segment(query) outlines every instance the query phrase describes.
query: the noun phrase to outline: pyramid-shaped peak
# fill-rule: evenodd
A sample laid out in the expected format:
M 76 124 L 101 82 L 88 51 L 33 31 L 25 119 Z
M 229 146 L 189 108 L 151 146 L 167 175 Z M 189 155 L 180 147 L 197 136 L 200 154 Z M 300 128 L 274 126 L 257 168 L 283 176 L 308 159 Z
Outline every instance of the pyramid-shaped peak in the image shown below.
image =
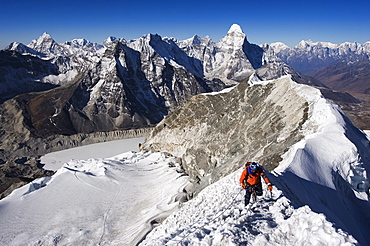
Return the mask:
M 43 44 L 48 43 L 50 44 L 55 42 L 51 36 L 51 35 L 45 32 L 37 39 L 32 40 L 30 44 L 27 46 L 32 48 L 35 49 L 37 47 L 42 45 Z
M 30 43 L 35 43 L 35 45 L 39 45 L 46 42 L 50 43 L 51 42 L 55 42 L 51 36 L 51 35 L 45 32 L 36 40 L 34 40 Z
M 228 34 L 233 33 L 239 33 L 244 34 L 241 28 L 238 24 L 233 24 L 230 28 L 228 32 Z
M 51 35 L 46 32 L 45 32 L 40 36 L 46 38 L 51 38 Z
M 49 34 L 46 32 L 45 32 L 37 39 L 37 43 L 38 41 L 39 43 L 45 41 L 50 41 L 48 40 L 54 41 L 50 34 Z

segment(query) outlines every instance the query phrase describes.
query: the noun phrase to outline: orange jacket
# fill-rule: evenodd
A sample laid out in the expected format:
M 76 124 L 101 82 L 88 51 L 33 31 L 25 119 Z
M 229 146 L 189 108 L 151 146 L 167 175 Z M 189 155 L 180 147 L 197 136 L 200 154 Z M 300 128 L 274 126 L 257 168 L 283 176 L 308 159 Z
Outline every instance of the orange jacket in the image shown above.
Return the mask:
M 261 167 L 257 167 L 257 168 L 256 172 L 252 173 L 248 173 L 248 165 L 243 171 L 239 180 L 241 184 L 242 185 L 246 186 L 247 185 L 252 186 L 257 184 L 261 182 L 261 177 L 265 180 L 266 184 L 270 184 L 270 182 L 266 175 Z

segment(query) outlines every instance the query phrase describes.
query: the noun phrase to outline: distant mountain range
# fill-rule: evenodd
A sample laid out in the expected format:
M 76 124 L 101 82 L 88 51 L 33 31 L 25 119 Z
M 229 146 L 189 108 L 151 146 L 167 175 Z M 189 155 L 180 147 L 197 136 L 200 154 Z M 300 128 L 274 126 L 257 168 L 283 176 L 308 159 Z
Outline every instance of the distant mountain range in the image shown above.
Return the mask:
M 319 87 L 326 96 L 342 106 L 344 110 L 361 111 L 361 117 L 351 116 L 355 124 L 365 129 L 370 127 L 363 119 L 364 104 L 369 102 L 366 94 L 370 91 L 368 66 L 369 68 L 370 41 L 364 44 L 352 43 L 335 44 L 320 42 L 302 41 L 292 49 L 281 43 L 257 46 L 248 41 L 240 26 L 234 24 L 219 42 L 214 42 L 208 37 L 202 38 L 196 35 L 189 39 L 181 41 L 171 38 L 163 38 L 158 35 L 149 34 L 135 40 L 127 40 L 110 37 L 101 44 L 92 43 L 84 39 L 75 39 L 58 45 L 49 34 L 45 33 L 37 39 L 26 45 L 16 42 L 12 43 L 0 52 L 0 103 L 13 98 L 28 120 L 24 122 L 32 134 L 43 138 L 57 134 L 68 135 L 104 131 L 150 127 L 155 125 L 185 100 L 200 93 L 217 91 L 236 84 L 252 76 L 257 80 L 275 79 L 290 73 L 295 81 Z
M 195 95 L 206 92 L 215 92 L 243 81 L 253 74 L 255 80 L 277 78 L 286 74 L 291 74 L 299 80 L 303 81 L 302 77 L 273 54 L 270 49 L 249 43 L 239 25 L 233 25 L 223 39 L 216 43 L 207 38 L 194 37 L 183 41 L 151 34 L 145 35 L 138 39 L 129 41 L 110 37 L 101 44 L 95 44 L 83 39 L 78 39 L 60 44 L 56 43 L 49 34 L 45 33 L 28 45 L 15 42 L 0 52 L 0 141 L 1 165 L 0 180 L 2 184 L 0 193 L 7 194 L 19 185 L 20 179 L 29 181 L 38 176 L 33 175 L 40 165 L 38 156 L 69 146 L 75 146 L 89 133 L 151 127 L 155 125 L 184 101 Z M 77 135 L 80 141 L 72 137 L 67 141 L 66 136 Z
M 122 39 L 110 38 L 104 41 L 102 45 L 94 44 L 82 39 L 58 44 L 46 33 L 26 46 L 20 43 L 13 43 L 0 53 L 2 62 L 0 77 L 2 81 L 0 98 L 2 102 L 23 93 L 44 91 L 46 89 L 55 88 L 53 92 L 45 92 L 27 97 L 28 113 L 33 123 L 30 127 L 35 129 L 42 136 L 57 134 L 71 134 L 81 132 L 107 131 L 117 129 L 141 128 L 154 125 L 186 99 L 199 93 L 217 91 L 244 80 L 254 73 L 261 79 L 272 79 L 287 74 L 294 74 L 298 78 L 302 77 L 273 54 L 268 47 L 262 47 L 249 43 L 239 26 L 233 25 L 225 37 L 215 44 L 207 37 L 203 39 L 197 36 L 185 41 L 178 41 L 172 38 L 163 38 L 157 35 L 145 35 L 136 40 L 128 41 Z M 32 106 L 41 107 L 49 110 L 36 111 Z M 54 95 L 59 95 L 57 100 Z
M 370 64 L 370 41 L 363 44 L 346 42 L 341 44 L 335 44 L 324 42 L 301 41 L 298 45 L 293 48 L 288 47 L 282 43 L 274 43 L 270 45 L 274 50 L 277 56 L 294 69 L 300 72 L 315 78 L 330 88 L 337 90 L 345 91 L 355 93 L 370 94 L 370 74 L 369 70 Z
M 365 60 L 369 60 L 370 54 L 370 41 L 363 44 L 346 42 L 341 44 L 334 44 L 327 42 L 323 42 L 301 41 L 299 44 L 292 48 L 291 48 L 280 42 L 269 44 L 274 50 L 277 56 L 293 68 L 298 71 L 305 74 L 309 74 L 316 70 L 339 61 L 344 61 L 350 63 Z
M 362 129 L 370 129 L 370 95 L 370 41 L 363 44 L 346 42 L 341 44 L 334 44 L 327 42 L 322 42 L 302 41 L 296 46 L 291 48 L 282 43 L 274 43 L 270 45 L 278 57 L 291 67 L 300 72 L 313 77 L 332 90 L 349 93 L 358 100 L 353 103 L 343 102 L 337 95 L 335 102 L 339 104 L 345 112 L 351 119 L 356 126 Z

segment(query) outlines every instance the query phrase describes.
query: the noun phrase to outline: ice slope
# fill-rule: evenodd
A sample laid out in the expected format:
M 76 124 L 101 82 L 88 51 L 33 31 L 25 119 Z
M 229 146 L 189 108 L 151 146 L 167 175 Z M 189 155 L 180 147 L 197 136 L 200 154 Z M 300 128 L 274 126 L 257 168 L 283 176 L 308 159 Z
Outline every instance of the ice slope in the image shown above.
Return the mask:
M 173 158 L 168 158 L 162 153 L 138 153 L 128 152 L 111 158 L 103 159 L 76 160 L 66 163 L 53 177 L 39 179 L 15 191 L 10 195 L 0 201 L 0 245 L 135 245 L 151 230 L 153 225 L 164 218 L 177 207 L 183 187 L 188 183 L 188 177 L 179 172 L 179 166 Z

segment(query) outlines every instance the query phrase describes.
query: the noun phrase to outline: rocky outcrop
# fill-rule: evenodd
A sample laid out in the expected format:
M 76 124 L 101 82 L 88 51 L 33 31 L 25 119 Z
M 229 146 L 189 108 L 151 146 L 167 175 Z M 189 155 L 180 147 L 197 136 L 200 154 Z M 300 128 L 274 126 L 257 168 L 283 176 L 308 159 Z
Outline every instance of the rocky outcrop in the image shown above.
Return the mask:
M 258 161 L 270 171 L 281 162 L 281 157 L 287 150 L 291 146 L 302 138 L 300 131 L 302 126 L 308 118 L 310 108 L 307 101 L 296 93 L 295 87 L 301 86 L 286 76 L 268 83 L 251 84 L 246 81 L 242 82 L 229 92 L 214 94 L 197 95 L 188 100 L 169 115 L 155 127 L 142 146 L 142 150 L 148 150 L 166 152 L 181 159 L 185 170 L 193 179 L 199 183 L 195 192 L 209 184 L 216 181 L 225 175 L 241 167 L 247 160 Z

